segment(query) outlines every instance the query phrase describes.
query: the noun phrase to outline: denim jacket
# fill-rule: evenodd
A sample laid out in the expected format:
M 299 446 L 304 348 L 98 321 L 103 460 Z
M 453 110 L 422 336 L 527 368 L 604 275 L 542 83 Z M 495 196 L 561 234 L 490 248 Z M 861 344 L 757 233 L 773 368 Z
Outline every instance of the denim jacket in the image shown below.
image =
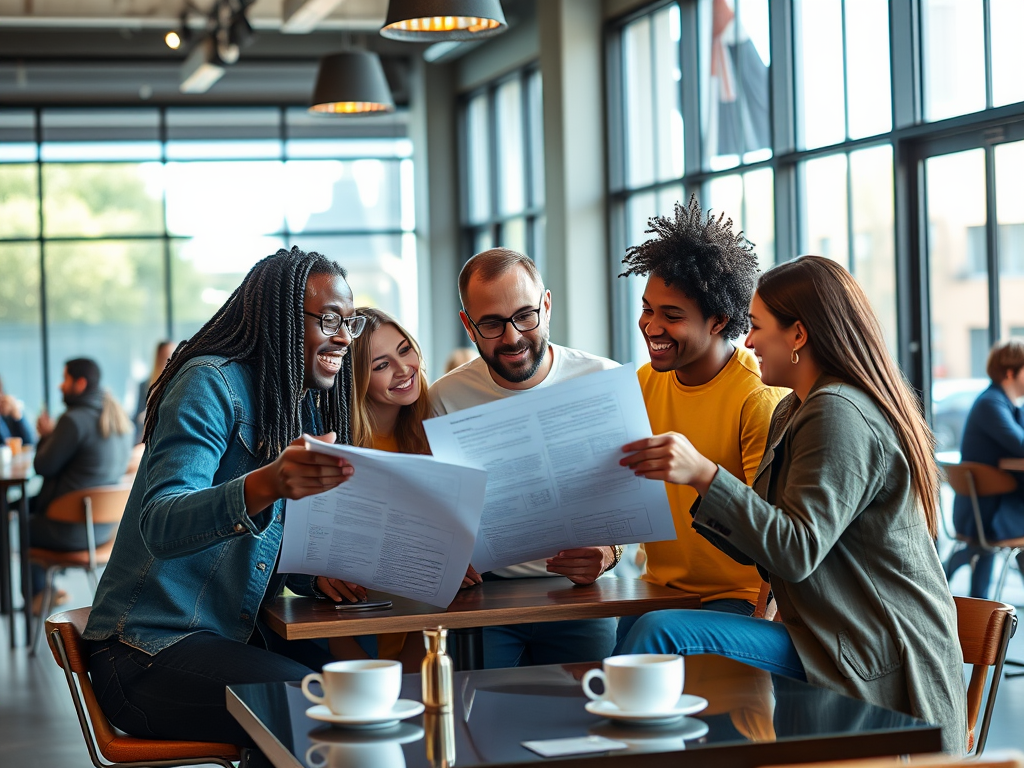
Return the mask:
M 253 519 L 246 513 L 243 490 L 244 476 L 267 462 L 258 458 L 254 408 L 257 398 L 248 366 L 219 357 L 207 356 L 191 359 L 168 385 L 160 405 L 156 427 L 142 459 L 109 562 L 100 582 L 84 637 L 92 641 L 112 637 L 152 655 L 191 634 L 206 630 L 245 643 L 252 633 L 263 599 L 275 597 L 285 578 L 273 575 L 283 535 L 284 502 L 279 500 Z M 314 434 L 321 432 L 311 393 L 303 402 L 303 429 Z M 295 577 L 295 590 L 311 595 L 310 576 Z

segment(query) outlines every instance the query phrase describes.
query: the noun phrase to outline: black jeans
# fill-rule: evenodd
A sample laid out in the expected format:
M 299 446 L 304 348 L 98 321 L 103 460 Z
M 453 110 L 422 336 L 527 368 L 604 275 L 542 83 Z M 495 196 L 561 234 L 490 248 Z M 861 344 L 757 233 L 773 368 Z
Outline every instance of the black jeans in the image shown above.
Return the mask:
M 59 551 L 82 551 L 88 549 L 86 525 L 56 521 L 50 519 L 36 509 L 37 496 L 29 500 L 30 515 L 29 520 L 29 538 L 30 546 Z M 114 536 L 116 529 L 116 524 L 100 524 L 94 526 L 95 540 L 96 545 L 104 544 Z M 45 587 L 45 567 L 32 563 L 32 577 L 33 595 L 42 592 Z
M 252 748 L 253 742 L 226 708 L 225 687 L 233 684 L 296 681 L 331 660 L 328 653 L 311 641 L 283 641 L 264 627 L 262 634 L 257 630 L 249 644 L 239 643 L 207 631 L 191 635 L 152 656 L 112 638 L 88 643 L 90 676 L 102 709 L 115 726 L 135 737 L 219 742 Z M 278 709 L 286 718 L 288 711 L 283 703 Z M 274 650 L 265 649 L 263 635 Z M 301 662 L 288 656 L 303 658 Z

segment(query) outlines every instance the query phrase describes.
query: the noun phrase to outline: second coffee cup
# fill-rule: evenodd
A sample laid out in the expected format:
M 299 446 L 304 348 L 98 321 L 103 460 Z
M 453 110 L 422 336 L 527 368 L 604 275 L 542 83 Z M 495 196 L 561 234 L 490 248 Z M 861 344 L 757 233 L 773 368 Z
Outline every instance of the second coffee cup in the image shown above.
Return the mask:
M 332 662 L 324 666 L 321 673 L 308 674 L 302 681 L 302 692 L 310 701 L 327 706 L 336 715 L 349 717 L 362 716 L 372 717 L 388 713 L 392 710 L 399 697 L 402 679 L 402 666 L 400 662 L 387 660 L 351 660 Z M 309 689 L 311 682 L 320 682 L 324 696 L 318 696 Z
M 609 701 L 621 710 L 628 712 L 658 712 L 667 710 L 678 702 L 682 693 L 684 677 L 682 657 L 677 655 L 657 654 L 633 654 L 608 657 L 603 662 L 603 669 L 594 669 L 587 672 L 581 681 L 586 695 L 596 701 Z M 603 695 L 596 694 L 589 685 L 596 677 L 604 682 L 605 691 Z

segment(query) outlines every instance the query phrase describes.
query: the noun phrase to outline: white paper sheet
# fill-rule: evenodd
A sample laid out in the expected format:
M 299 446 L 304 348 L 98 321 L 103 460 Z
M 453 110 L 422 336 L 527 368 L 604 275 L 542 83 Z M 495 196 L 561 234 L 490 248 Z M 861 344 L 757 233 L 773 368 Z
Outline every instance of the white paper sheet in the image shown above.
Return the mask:
M 349 480 L 333 490 L 297 501 L 287 501 L 279 571 L 327 576 L 446 608 L 456 596 L 469 564 L 484 499 L 486 473 L 478 469 L 446 463 L 435 458 L 328 444 L 307 438 L 307 449 L 346 458 L 356 470 Z
M 663 483 L 639 478 L 629 469 L 619 465 L 622 445 L 652 435 L 634 367 L 620 366 L 423 422 L 433 455 L 445 461 L 479 467 L 488 471 L 487 494 L 471 563 L 481 572 L 551 556 L 566 548 L 644 542 L 676 539 L 676 533 Z

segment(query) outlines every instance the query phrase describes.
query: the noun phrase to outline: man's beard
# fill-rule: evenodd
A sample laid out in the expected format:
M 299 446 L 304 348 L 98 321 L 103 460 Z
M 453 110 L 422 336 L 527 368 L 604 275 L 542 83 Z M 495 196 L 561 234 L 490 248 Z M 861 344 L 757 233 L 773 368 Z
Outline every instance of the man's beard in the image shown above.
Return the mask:
M 477 345 L 480 355 L 491 369 L 504 380 L 513 383 L 521 383 L 527 381 L 535 375 L 544 361 L 549 346 L 547 336 L 538 338 L 532 344 L 524 335 L 516 345 L 503 345 L 495 348 L 492 355 L 486 353 Z M 510 366 L 506 365 L 498 356 L 503 353 L 512 355 L 524 349 L 529 350 L 521 363 Z

